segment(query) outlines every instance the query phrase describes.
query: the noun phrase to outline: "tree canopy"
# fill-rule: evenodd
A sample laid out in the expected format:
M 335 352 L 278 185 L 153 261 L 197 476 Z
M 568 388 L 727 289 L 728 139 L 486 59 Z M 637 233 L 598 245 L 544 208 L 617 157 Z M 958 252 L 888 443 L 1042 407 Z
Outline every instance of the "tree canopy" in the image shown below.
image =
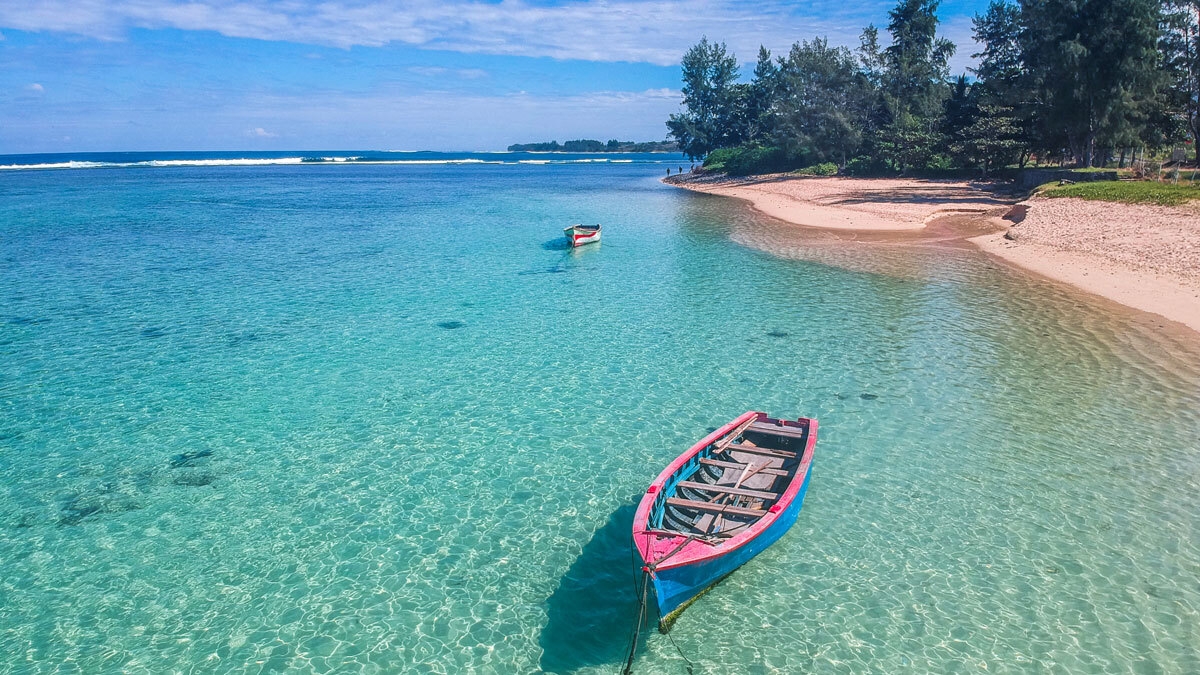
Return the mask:
M 995 0 L 973 20 L 975 39 L 981 46 L 972 75 L 952 78 L 948 65 L 956 46 L 938 34 L 938 0 L 901 0 L 889 13 L 884 45 L 878 28 L 866 26 L 857 52 L 831 45 L 821 36 L 795 43 L 787 54 L 774 57 L 761 47 L 750 82 L 741 82 L 738 61 L 723 44 L 703 39 L 683 56 L 683 110 L 667 120 L 669 135 L 694 159 L 721 148 L 723 164 L 767 170 L 835 162 L 844 172 L 900 172 L 976 167 L 983 175 L 1008 164 L 1058 159 L 1082 166 L 1098 165 L 1118 154 L 1190 142 L 1200 158 L 1200 0 Z

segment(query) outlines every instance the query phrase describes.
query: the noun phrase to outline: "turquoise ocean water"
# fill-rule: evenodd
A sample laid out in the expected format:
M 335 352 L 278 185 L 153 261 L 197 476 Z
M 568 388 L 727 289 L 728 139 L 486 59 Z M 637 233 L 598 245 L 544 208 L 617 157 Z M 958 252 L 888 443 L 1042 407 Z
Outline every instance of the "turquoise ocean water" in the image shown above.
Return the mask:
M 740 243 L 772 227 L 736 202 L 678 191 L 657 182 L 666 164 L 635 162 L 158 166 L 130 161 L 115 167 L 0 172 L 0 673 L 617 672 L 635 612 L 629 530 L 635 500 L 663 465 L 707 431 L 748 409 L 820 418 L 821 429 L 810 492 L 794 530 L 683 613 L 670 637 L 647 632 L 636 673 L 696 673 L 1200 672 L 1200 358 L 1195 344 L 1141 316 L 1003 268 L 969 251 L 876 251 L 909 273 L 885 274 L 778 257 Z M 574 222 L 606 224 L 602 245 L 564 251 L 560 228 Z

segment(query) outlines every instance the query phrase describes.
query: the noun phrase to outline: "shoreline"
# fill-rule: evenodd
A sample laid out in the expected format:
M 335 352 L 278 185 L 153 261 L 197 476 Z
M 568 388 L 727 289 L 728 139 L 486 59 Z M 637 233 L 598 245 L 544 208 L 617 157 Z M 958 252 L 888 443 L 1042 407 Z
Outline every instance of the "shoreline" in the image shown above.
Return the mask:
M 1103 260 L 1093 256 L 1031 243 L 1017 244 L 1005 238 L 1003 232 L 968 239 L 984 252 L 1020 269 L 1107 299 L 1130 308 L 1154 314 L 1189 328 L 1200 338 L 1200 284 L 1189 284 L 1167 276 L 1117 265 L 1106 265 Z
M 776 175 L 739 179 L 687 174 L 662 181 L 667 184 L 697 192 L 741 199 L 760 212 L 804 231 L 850 234 L 855 242 L 930 244 L 963 242 L 1010 266 L 1140 311 L 1158 315 L 1200 336 L 1200 223 L 1200 209 L 1158 207 L 1067 199 L 1035 199 L 1022 202 L 1001 198 L 967 182 L 902 179 L 873 179 Z M 926 226 L 947 216 L 966 224 L 955 234 Z
M 959 213 L 986 213 L 1011 204 L 1012 200 L 1001 199 L 966 182 L 910 179 L 862 179 L 839 177 L 814 177 L 777 174 L 739 179 L 720 178 L 715 180 L 703 175 L 688 174 L 664 179 L 664 183 L 693 191 L 743 199 L 764 214 L 795 225 L 834 230 L 897 232 L 922 230 L 934 218 Z

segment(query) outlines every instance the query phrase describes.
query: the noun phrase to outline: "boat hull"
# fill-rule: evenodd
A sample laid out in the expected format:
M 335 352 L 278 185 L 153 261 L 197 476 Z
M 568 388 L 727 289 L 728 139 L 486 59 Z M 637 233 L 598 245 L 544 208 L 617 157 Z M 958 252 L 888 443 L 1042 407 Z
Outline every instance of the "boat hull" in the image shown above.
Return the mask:
M 794 421 L 769 418 L 765 413 L 750 411 L 712 432 L 666 466 L 645 492 L 634 517 L 633 542 L 645 565 L 646 583 L 653 589 L 660 630 L 667 631 L 677 615 L 705 591 L 781 538 L 798 519 L 809 484 L 818 430 L 817 420 L 803 417 Z M 749 502 L 728 505 L 729 520 L 705 519 L 701 514 L 726 511 L 717 501 L 721 492 L 732 494 L 739 491 Z M 747 472 L 754 463 L 765 476 L 788 476 L 787 482 L 779 485 L 778 480 L 749 482 Z M 720 467 L 721 476 L 714 476 L 712 467 Z M 753 457 L 768 458 L 766 464 L 757 462 Z M 689 517 L 688 510 L 701 515 Z M 723 485 L 734 490 L 718 490 Z
M 741 546 L 718 557 L 708 559 L 684 566 L 659 570 L 650 575 L 660 618 L 659 627 L 664 633 L 684 609 L 714 585 L 780 539 L 797 520 L 811 475 L 811 468 L 804 477 L 800 490 L 789 506 L 780 513 L 771 526 Z
M 576 247 L 587 244 L 599 242 L 601 237 L 601 232 L 600 228 L 591 229 L 572 226 L 564 229 L 564 233 L 567 237 L 572 247 Z

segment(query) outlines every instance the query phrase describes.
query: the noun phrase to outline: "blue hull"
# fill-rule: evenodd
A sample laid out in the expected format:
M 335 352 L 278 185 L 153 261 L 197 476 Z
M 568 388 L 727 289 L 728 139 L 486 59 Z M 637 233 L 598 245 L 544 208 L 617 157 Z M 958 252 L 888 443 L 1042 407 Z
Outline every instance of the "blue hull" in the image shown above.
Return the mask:
M 800 489 L 791 504 L 781 513 L 772 526 L 745 544 L 721 556 L 685 566 L 657 571 L 651 578 L 660 617 L 660 629 L 665 631 L 673 621 L 676 613 L 713 585 L 774 543 L 796 522 L 808 488 L 811 471 L 811 464 Z

